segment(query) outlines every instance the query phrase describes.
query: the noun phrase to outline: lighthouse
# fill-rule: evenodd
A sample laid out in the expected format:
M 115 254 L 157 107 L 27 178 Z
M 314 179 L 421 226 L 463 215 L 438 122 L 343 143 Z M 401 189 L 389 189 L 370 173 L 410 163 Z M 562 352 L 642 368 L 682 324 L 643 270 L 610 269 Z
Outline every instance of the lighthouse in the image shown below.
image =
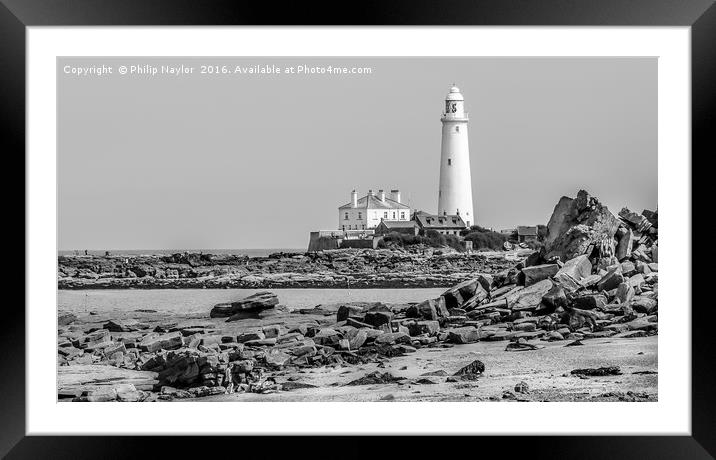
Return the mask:
M 472 190 L 468 138 L 468 114 L 464 109 L 464 98 L 459 89 L 453 84 L 446 97 L 445 104 L 445 110 L 441 117 L 442 127 L 442 134 L 438 210 L 438 215 L 459 215 L 468 227 L 475 224 L 476 220 L 473 210 Z

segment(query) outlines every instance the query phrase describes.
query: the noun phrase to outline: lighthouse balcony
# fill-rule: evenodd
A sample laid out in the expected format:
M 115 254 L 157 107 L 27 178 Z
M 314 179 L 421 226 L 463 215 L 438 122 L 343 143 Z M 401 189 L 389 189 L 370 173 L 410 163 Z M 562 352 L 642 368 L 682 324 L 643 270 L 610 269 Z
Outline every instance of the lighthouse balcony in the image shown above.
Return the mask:
M 469 121 L 469 114 L 470 113 L 466 112 L 461 116 L 455 116 L 454 114 L 450 114 L 442 113 L 441 117 L 441 121 Z

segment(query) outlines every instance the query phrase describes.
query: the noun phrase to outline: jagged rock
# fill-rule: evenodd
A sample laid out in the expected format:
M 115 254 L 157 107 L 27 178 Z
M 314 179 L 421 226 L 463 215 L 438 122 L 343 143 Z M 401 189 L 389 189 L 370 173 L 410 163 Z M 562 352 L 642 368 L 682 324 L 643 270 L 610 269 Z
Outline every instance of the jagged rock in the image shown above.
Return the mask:
M 609 291 L 618 287 L 624 280 L 624 278 L 621 272 L 621 265 L 614 265 L 608 269 L 607 273 L 603 275 L 599 281 L 596 286 L 599 291 Z
M 619 217 L 623 220 L 629 224 L 636 230 L 641 233 L 647 232 L 652 226 L 651 222 L 644 216 L 631 211 L 625 207 L 619 212 Z
M 139 321 L 131 319 L 121 320 L 114 319 L 109 321 L 103 325 L 103 328 L 108 330 L 112 332 L 128 332 L 140 330 L 146 328 L 146 325 L 139 324 Z
M 167 350 L 171 350 L 181 348 L 183 345 L 183 335 L 179 332 L 174 332 L 152 338 L 146 341 L 142 341 L 139 348 L 144 351 L 152 353 L 162 349 Z
M 481 375 L 485 372 L 485 367 L 484 363 L 479 360 L 476 360 L 462 368 L 455 373 L 454 376 L 465 376 L 467 375 L 472 376 L 476 376 Z
M 633 231 L 629 228 L 620 227 L 616 235 L 618 241 L 615 252 L 615 257 L 620 261 L 630 257 L 633 243 Z
M 363 322 L 370 325 L 374 327 L 378 327 L 384 324 L 388 324 L 392 320 L 394 315 L 390 309 L 384 305 L 380 304 L 373 307 L 366 311 Z
M 656 300 L 652 299 L 642 296 L 635 296 L 631 303 L 632 308 L 637 312 L 642 313 L 649 315 L 654 313 L 657 309 L 658 304 Z
M 448 332 L 448 336 L 447 340 L 452 343 L 461 344 L 465 344 L 470 343 L 477 342 L 480 338 L 479 330 L 475 328 L 470 326 L 465 327 L 450 329 Z
M 387 372 L 386 373 L 382 373 L 378 371 L 375 371 L 364 376 L 358 379 L 352 381 L 346 384 L 348 386 L 364 385 L 379 384 L 384 384 L 393 383 L 397 381 L 404 380 L 404 377 L 395 377 L 391 374 Z
M 566 261 L 562 267 L 557 272 L 554 277 L 554 282 L 562 287 L 566 292 L 572 292 L 580 288 L 580 281 L 591 275 L 592 265 L 587 255 L 581 255 Z
M 361 329 L 352 329 L 346 333 L 345 337 L 348 342 L 348 350 L 356 350 L 360 348 L 366 341 L 368 336 L 365 330 Z
M 256 331 L 252 332 L 248 332 L 237 335 L 236 341 L 239 343 L 243 343 L 251 341 L 262 340 L 266 338 L 262 331 Z
M 575 375 L 590 376 L 602 376 L 617 375 L 621 375 L 621 371 L 619 366 L 610 366 L 608 367 L 592 368 L 576 369 L 571 371 L 571 374 Z
M 235 302 L 217 304 L 212 309 L 209 316 L 213 318 L 220 317 L 230 317 L 239 313 L 254 312 L 274 308 L 278 303 L 278 297 L 274 294 L 267 291 L 257 293 Z
M 430 299 L 424 301 L 420 303 L 409 307 L 406 312 L 406 316 L 416 318 L 423 318 L 427 320 L 438 320 L 438 315 L 436 307 L 436 300 Z
M 618 286 L 615 294 L 615 298 L 618 299 L 621 304 L 625 304 L 629 302 L 634 296 L 635 292 L 632 286 L 628 283 L 623 282 Z
M 578 309 L 587 310 L 591 310 L 602 307 L 606 306 L 607 302 L 606 297 L 602 294 L 585 294 L 573 298 L 573 305 Z
M 510 309 L 514 311 L 536 309 L 540 304 L 544 295 L 554 286 L 553 282 L 549 279 L 545 279 L 523 289 L 507 295 L 506 299 Z
M 587 192 L 580 190 L 575 199 L 562 197 L 556 206 L 547 226 L 548 230 L 545 239 L 545 258 L 559 257 L 563 262 L 580 255 L 590 256 L 593 252 L 599 257 L 612 256 L 614 249 L 614 236 L 619 225 L 619 220 L 604 206 L 594 197 L 589 196 Z
M 348 320 L 349 318 L 353 318 L 359 320 L 363 320 L 363 309 L 361 306 L 353 305 L 343 305 L 339 307 L 337 312 L 337 316 L 336 320 L 339 322 Z
M 378 335 L 375 339 L 375 344 L 391 344 L 404 343 L 408 344 L 411 343 L 409 334 L 402 332 L 395 332 L 393 333 L 385 333 Z
M 537 265 L 523 268 L 522 272 L 525 278 L 525 286 L 530 286 L 538 282 L 552 277 L 556 275 L 561 268 L 556 264 L 544 264 L 542 265 Z

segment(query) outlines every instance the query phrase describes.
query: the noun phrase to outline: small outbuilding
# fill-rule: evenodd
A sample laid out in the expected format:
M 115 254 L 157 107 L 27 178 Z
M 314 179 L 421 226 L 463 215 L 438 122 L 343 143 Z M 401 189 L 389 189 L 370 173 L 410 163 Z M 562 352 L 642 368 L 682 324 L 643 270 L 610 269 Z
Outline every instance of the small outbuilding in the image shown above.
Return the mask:
M 420 231 L 425 232 L 429 230 L 434 230 L 442 234 L 459 235 L 461 231 L 466 229 L 467 227 L 464 221 L 460 215 L 435 215 L 420 211 L 419 211 L 414 214 L 414 219 Z
M 518 226 L 517 231 L 518 243 L 524 243 L 532 241 L 536 241 L 538 238 L 538 230 L 537 226 Z
M 382 220 L 375 229 L 375 235 L 384 235 L 395 232 L 402 234 L 412 235 L 414 236 L 418 234 L 418 227 L 415 221 Z

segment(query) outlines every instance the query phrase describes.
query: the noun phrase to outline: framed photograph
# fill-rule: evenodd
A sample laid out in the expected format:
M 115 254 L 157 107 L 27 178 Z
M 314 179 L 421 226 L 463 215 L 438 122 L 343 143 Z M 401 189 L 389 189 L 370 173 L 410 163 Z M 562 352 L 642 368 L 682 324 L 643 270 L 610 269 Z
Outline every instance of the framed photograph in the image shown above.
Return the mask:
M 711 193 L 691 174 L 713 149 L 716 10 L 710 1 L 537 1 L 373 2 L 347 5 L 349 16 L 328 5 L 84 1 L 68 2 L 1 0 L 0 35 L 3 146 L 25 172 L 25 309 L 5 308 L 2 452 L 12 458 L 138 456 L 170 435 L 480 435 L 482 442 L 504 449 L 504 435 L 519 436 L 509 452 L 548 458 L 712 458 L 715 451 L 713 310 L 693 296 L 692 272 L 706 278 L 691 248 L 710 245 L 691 212 Z M 208 454 L 197 442 L 176 438 L 170 452 Z M 269 457 L 291 453 L 291 442 L 273 445 Z

